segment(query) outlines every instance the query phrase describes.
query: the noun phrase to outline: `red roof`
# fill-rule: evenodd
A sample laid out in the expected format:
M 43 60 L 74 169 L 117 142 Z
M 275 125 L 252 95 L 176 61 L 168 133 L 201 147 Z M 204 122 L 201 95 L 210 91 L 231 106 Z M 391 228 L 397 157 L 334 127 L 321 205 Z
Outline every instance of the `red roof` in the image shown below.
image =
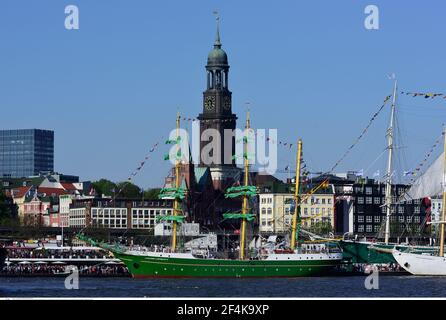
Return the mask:
M 61 188 L 49 188 L 41 187 L 43 188 L 38 188 L 38 193 L 39 195 L 43 193 L 47 194 L 45 195 L 48 196 L 53 196 L 53 194 L 56 196 L 64 195 L 67 194 L 66 190 Z
M 71 183 L 61 183 L 61 184 L 65 190 L 68 190 L 73 191 L 77 190 L 75 186 Z
M 13 195 L 13 198 L 20 198 L 24 196 L 30 190 L 31 186 L 23 186 L 11 190 Z

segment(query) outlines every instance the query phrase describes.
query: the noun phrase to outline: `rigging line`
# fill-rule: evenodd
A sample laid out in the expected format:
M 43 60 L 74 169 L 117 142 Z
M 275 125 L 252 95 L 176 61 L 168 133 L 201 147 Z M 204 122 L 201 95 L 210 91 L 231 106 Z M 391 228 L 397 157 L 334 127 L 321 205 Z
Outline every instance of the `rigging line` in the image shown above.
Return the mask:
M 437 139 L 423 159 L 417 166 L 414 170 L 407 172 L 411 174 L 412 174 L 412 178 L 409 184 L 414 184 L 415 180 L 414 176 L 417 175 L 421 175 L 425 172 L 421 172 L 421 171 L 421 167 L 425 167 L 425 165 L 435 150 L 441 142 L 443 135 L 443 131 L 442 133 Z M 404 195 L 408 194 L 405 191 L 400 197 L 400 199 L 402 199 Z M 418 174 L 417 171 L 420 171 L 420 173 Z
M 364 174 L 367 173 L 374 164 L 387 152 L 387 148 L 385 148 L 379 156 L 370 164 L 366 170 L 364 170 Z
M 353 143 L 342 156 L 333 166 L 327 174 L 334 171 L 344 159 L 348 156 L 351 151 L 362 139 L 375 120 L 384 108 L 392 96 L 393 95 L 388 95 L 385 99 L 383 103 L 376 113 L 374 114 L 367 125 L 361 133 L 356 139 Z
M 403 104 L 399 104 L 399 106 L 401 106 L 411 108 L 417 109 L 420 108 L 425 109 L 440 110 L 444 110 L 444 106 L 437 106 L 427 105 L 423 106 L 419 105 Z
M 403 141 L 401 127 L 402 127 L 399 115 L 397 112 L 395 114 L 396 134 L 395 136 L 397 144 L 403 146 Z M 403 168 L 402 163 L 405 158 L 406 160 L 405 148 L 401 148 L 402 151 L 395 153 L 395 159 L 400 169 Z M 399 173 L 396 178 L 396 180 L 402 182 L 402 178 Z M 407 164 L 406 161 L 405 164 Z

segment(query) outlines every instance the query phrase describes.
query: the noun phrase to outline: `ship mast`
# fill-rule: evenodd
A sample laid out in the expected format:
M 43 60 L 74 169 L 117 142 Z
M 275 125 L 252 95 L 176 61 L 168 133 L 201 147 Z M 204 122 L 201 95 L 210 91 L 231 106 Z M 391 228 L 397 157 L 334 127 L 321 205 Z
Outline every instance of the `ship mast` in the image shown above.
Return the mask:
M 391 191 L 392 187 L 392 161 L 394 145 L 393 139 L 394 135 L 394 128 L 395 110 L 397 86 L 397 81 L 395 78 L 394 84 L 393 97 L 391 109 L 390 125 L 387 131 L 388 149 L 388 157 L 386 177 L 386 191 L 385 196 L 386 214 L 385 237 L 385 243 L 388 244 L 390 236 L 390 221 L 391 211 L 392 195 Z
M 246 231 L 246 226 L 247 222 L 246 219 L 241 219 L 240 245 L 239 259 L 242 260 L 245 258 L 245 253 Z M 244 186 L 247 187 L 249 186 L 249 168 L 248 145 L 248 137 L 246 139 L 244 145 Z M 243 196 L 242 215 L 247 215 L 249 210 L 248 206 L 249 196 L 245 193 Z M 246 137 L 249 135 L 250 123 L 250 114 L 248 109 L 247 114 L 246 123 L 245 127 Z
M 171 252 L 175 252 L 177 244 L 177 228 L 178 224 L 175 218 L 172 222 L 172 227 L 171 248 Z M 175 188 L 178 190 L 180 187 L 180 161 L 177 157 L 175 161 Z M 174 199 L 173 216 L 175 217 L 180 210 L 179 207 L 179 201 L 176 196 Z M 177 140 L 179 136 L 180 124 L 180 115 L 178 111 L 176 121 L 176 134 Z M 177 144 L 177 148 L 176 153 L 177 155 L 180 151 L 180 144 Z
M 440 250 L 439 255 L 440 257 L 444 257 L 444 243 L 445 231 L 446 209 L 445 207 L 446 203 L 446 129 L 443 130 L 444 140 L 444 148 L 443 169 L 443 182 L 442 180 L 443 186 L 442 208 L 440 231 Z
M 296 163 L 296 167 L 295 190 L 295 196 L 294 194 L 295 201 L 295 205 L 293 218 L 291 231 L 291 241 L 290 246 L 292 251 L 293 250 L 294 251 L 296 247 L 296 240 L 297 228 L 298 216 L 300 213 L 300 197 L 299 192 L 300 182 L 301 164 L 302 144 L 302 140 L 298 140 L 298 145 Z

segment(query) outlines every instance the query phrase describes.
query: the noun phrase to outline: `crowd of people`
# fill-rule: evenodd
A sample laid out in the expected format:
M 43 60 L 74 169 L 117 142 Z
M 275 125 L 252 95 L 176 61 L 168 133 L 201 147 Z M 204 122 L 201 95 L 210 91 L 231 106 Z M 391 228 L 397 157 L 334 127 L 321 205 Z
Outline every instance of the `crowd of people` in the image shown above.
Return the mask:
M 24 265 L 16 264 L 9 264 L 0 271 L 0 276 L 49 276 L 66 275 L 73 272 L 73 266 L 57 265 L 42 265 L 28 264 Z M 110 277 L 126 277 L 130 275 L 127 269 L 124 265 L 108 265 L 101 264 L 92 266 L 84 265 L 76 266 L 80 276 Z
M 7 254 L 6 263 L 0 270 L 0 276 L 49 276 L 66 275 L 70 274 L 75 263 L 80 276 L 109 277 L 121 277 L 130 276 L 127 268 L 121 263 L 109 259 L 113 258 L 111 254 L 105 250 L 91 249 L 78 249 L 74 248 L 60 249 L 56 249 L 40 247 L 36 248 L 27 248 L 22 246 L 6 247 Z M 93 259 L 108 259 L 103 262 L 96 263 Z M 70 262 L 65 259 L 85 259 L 85 262 L 77 260 Z M 34 259 L 42 259 L 44 261 L 37 261 Z M 44 259 L 53 259 L 49 261 Z M 33 259 L 29 261 L 26 259 Z
M 389 264 L 377 264 L 373 265 L 361 264 L 354 264 L 353 267 L 353 271 L 359 273 L 369 273 L 378 271 L 379 272 L 404 272 L 404 269 L 400 267 L 397 263 L 391 263 Z
M 69 249 L 65 250 L 53 249 L 35 249 L 13 248 L 7 248 L 8 258 L 17 258 L 21 259 L 42 258 L 67 259 L 71 258 L 74 259 L 90 258 L 91 259 L 101 259 L 109 257 L 109 253 L 103 250 L 75 250 Z

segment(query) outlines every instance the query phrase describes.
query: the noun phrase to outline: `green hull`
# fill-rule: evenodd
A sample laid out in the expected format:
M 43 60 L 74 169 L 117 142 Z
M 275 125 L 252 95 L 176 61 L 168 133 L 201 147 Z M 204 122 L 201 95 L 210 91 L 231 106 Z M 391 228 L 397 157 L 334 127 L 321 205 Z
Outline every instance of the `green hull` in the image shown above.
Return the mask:
M 387 245 L 383 243 L 359 242 L 349 241 L 340 241 L 340 245 L 343 251 L 343 259 L 353 263 L 378 264 L 384 264 L 397 263 L 393 256 L 390 252 L 384 252 L 375 250 L 369 247 L 372 246 L 378 249 L 391 250 L 395 248 L 400 251 L 404 252 L 415 249 L 419 252 L 424 252 L 429 253 L 436 252 L 438 248 L 432 247 L 423 246 L 417 247 L 413 247 L 402 245 L 389 244 Z
M 116 258 L 120 259 L 126 265 L 133 277 L 138 278 L 164 278 L 177 277 L 181 278 L 200 277 L 206 278 L 217 277 L 229 277 L 233 278 L 250 277 L 304 277 L 325 275 L 331 271 L 341 263 L 341 259 L 314 260 L 305 260 L 301 261 L 285 260 L 274 261 L 262 260 L 248 260 L 244 261 L 236 260 L 206 259 L 161 258 L 163 257 L 142 256 L 122 253 L 115 253 Z

